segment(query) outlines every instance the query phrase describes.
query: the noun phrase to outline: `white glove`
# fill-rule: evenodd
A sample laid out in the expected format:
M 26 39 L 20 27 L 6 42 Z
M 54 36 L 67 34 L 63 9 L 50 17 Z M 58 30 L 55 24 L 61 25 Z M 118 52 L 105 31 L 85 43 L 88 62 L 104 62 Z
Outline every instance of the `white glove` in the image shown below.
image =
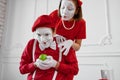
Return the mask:
M 64 52 L 64 55 L 67 55 L 69 51 L 69 50 L 73 44 L 73 41 L 71 40 L 68 40 L 64 41 L 64 42 L 59 44 L 58 47 L 59 47 L 61 52 L 65 51 Z
M 51 67 L 45 64 L 44 61 L 43 61 L 39 59 L 38 58 L 34 64 L 38 67 L 38 68 L 42 70 L 46 70 L 50 68 L 51 68 Z
M 66 39 L 66 38 L 60 35 L 57 34 L 53 37 L 56 37 L 56 40 L 58 44 L 59 44 L 65 41 Z
M 51 67 L 55 68 L 57 63 L 57 61 L 52 58 L 54 57 L 50 56 L 47 56 L 47 58 L 44 62 L 44 64 L 50 67 Z

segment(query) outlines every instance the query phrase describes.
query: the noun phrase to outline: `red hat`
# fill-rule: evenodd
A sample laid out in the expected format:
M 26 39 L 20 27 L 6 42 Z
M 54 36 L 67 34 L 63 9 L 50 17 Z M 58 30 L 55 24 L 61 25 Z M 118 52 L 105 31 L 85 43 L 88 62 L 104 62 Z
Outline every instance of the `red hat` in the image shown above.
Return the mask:
M 37 28 L 41 27 L 45 27 L 54 28 L 54 25 L 53 25 L 51 17 L 47 15 L 43 15 L 37 18 L 37 19 L 34 23 L 34 24 L 32 28 L 32 32 L 34 32 Z
M 82 5 L 82 1 L 78 0 L 79 7 L 80 6 Z

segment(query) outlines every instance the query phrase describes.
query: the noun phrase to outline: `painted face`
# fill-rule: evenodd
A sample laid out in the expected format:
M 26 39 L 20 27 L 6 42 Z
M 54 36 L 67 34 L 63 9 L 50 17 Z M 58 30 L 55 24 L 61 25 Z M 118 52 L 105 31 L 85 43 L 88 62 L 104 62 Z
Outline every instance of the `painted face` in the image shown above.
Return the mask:
M 36 31 L 38 41 L 40 44 L 41 45 L 46 48 L 48 48 L 53 40 L 53 34 L 51 29 L 50 28 L 42 27 L 43 28 L 38 28 Z
M 73 18 L 76 8 L 74 4 L 71 0 L 62 0 L 61 6 L 60 9 L 60 13 L 63 20 L 69 20 Z

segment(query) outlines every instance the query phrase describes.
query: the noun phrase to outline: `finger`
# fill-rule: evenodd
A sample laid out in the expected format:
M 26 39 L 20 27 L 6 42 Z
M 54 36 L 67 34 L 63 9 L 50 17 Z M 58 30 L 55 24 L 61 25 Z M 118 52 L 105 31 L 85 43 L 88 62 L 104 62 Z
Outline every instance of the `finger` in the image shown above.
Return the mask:
M 46 64 L 50 64 L 52 60 L 52 56 L 47 56 L 47 59 L 43 61 L 45 65 Z
M 62 36 L 60 39 L 60 43 L 64 42 L 64 40 Z
M 39 62 L 39 59 L 37 59 L 36 62 Z
M 58 35 L 57 40 L 58 45 L 60 43 L 60 39 Z
M 66 39 L 67 38 L 63 37 L 63 41 L 66 41 Z
M 47 59 L 51 59 L 53 57 L 51 56 L 47 56 Z
M 39 65 L 43 67 L 44 67 L 49 64 L 47 63 L 43 62 L 45 63 L 40 63 Z
M 39 59 L 36 60 L 37 63 L 41 63 L 42 61 Z
M 63 45 L 63 43 L 61 43 L 57 45 L 59 46 L 57 47 L 62 47 Z
M 67 48 L 64 47 L 59 50 L 62 52 Z
M 44 70 L 51 68 L 47 65 L 40 65 L 39 68 L 43 70 Z
M 58 46 L 64 46 L 65 44 L 65 42 L 61 42 Z
M 67 48 L 64 53 L 64 55 L 67 55 L 69 51 Z
M 39 63 L 40 68 L 41 67 L 44 67 L 44 64 L 43 63 Z

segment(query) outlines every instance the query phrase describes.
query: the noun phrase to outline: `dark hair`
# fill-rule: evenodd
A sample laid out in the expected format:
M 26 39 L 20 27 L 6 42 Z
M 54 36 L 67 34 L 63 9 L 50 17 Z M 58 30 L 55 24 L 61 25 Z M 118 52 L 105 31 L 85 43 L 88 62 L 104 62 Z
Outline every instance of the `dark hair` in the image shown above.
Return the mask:
M 55 28 L 51 28 L 52 32 L 54 33 L 55 32 Z
M 76 6 L 76 10 L 74 15 L 73 18 L 74 20 L 78 20 L 82 19 L 82 15 L 83 17 L 82 12 L 82 8 L 83 7 L 79 6 L 78 0 L 72 0 L 70 1 L 74 1 L 73 2 Z M 58 16 L 61 17 L 60 10 L 61 5 L 62 1 L 63 0 L 60 0 L 59 8 L 58 12 Z

